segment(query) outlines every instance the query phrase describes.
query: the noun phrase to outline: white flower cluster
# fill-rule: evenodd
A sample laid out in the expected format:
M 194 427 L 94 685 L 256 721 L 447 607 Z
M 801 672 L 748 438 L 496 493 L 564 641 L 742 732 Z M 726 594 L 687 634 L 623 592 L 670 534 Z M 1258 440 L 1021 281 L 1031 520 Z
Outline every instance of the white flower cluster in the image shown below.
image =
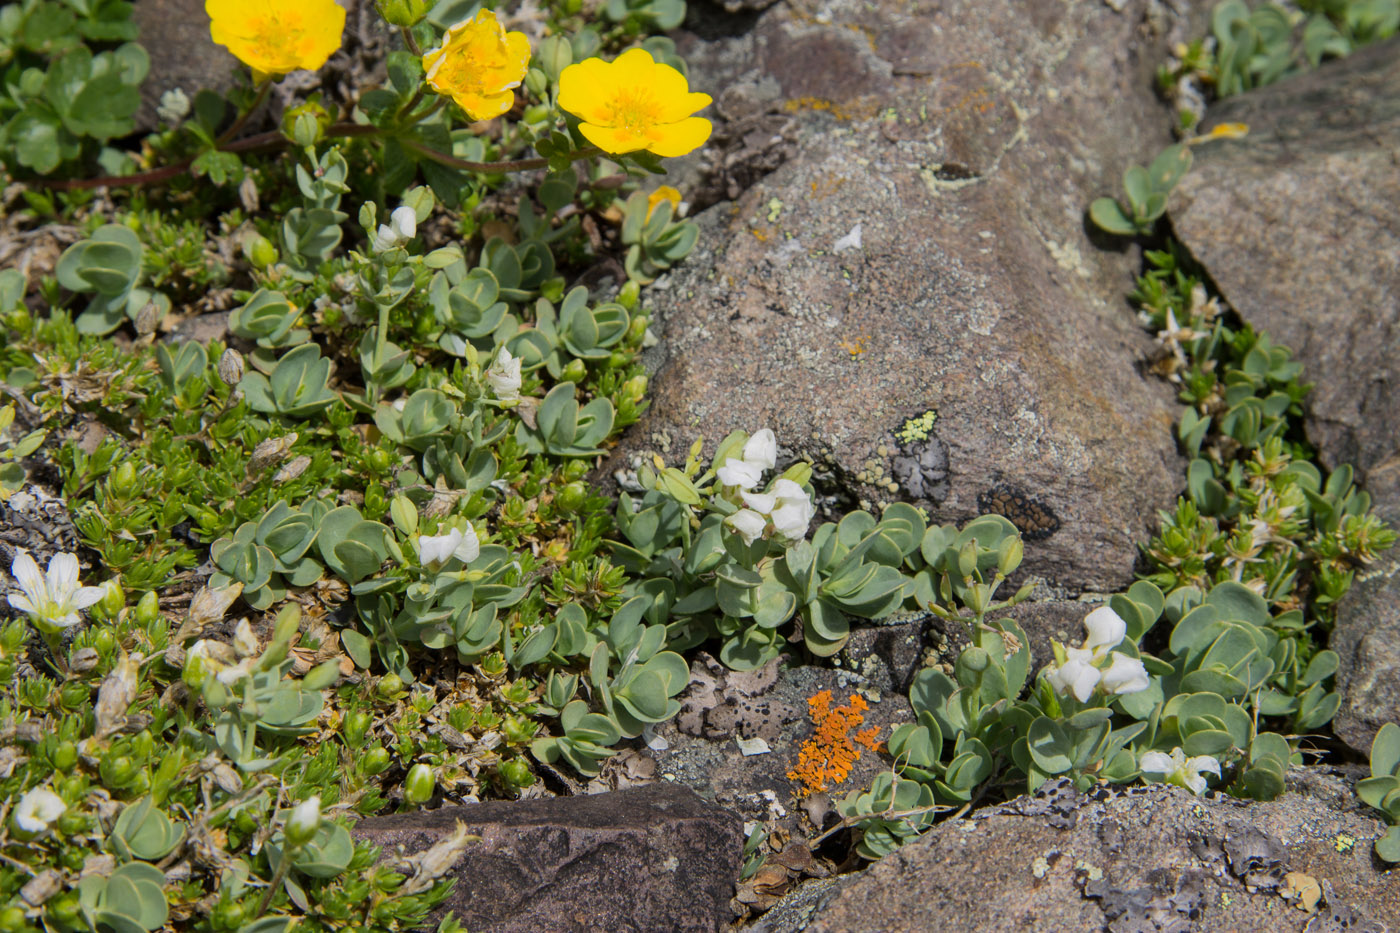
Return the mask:
M 400 206 L 391 213 L 390 222 L 379 226 L 372 243 L 373 252 L 384 252 L 404 245 L 416 235 L 416 213 L 413 207 Z
M 73 554 L 61 553 L 51 556 L 46 577 L 27 551 L 17 551 L 12 562 L 11 574 L 23 594 L 10 594 L 7 598 L 12 607 L 27 614 L 32 622 L 41 632 L 51 635 L 80 622 L 79 611 L 93 605 L 102 599 L 106 591 L 103 587 L 80 587 L 78 578 L 79 566 L 77 559 Z
M 784 540 L 795 541 L 804 538 L 816 511 L 808 495 L 799 484 L 789 479 L 779 477 L 764 494 L 753 491 L 761 481 L 764 472 L 776 467 L 777 441 L 771 429 L 764 428 L 752 435 L 743 447 L 741 458 L 729 458 L 717 469 L 717 477 L 724 486 L 737 487 L 746 506 L 724 520 L 749 545 L 770 531 Z
M 1208 784 L 1202 773 L 1209 771 L 1220 777 L 1221 771 L 1219 761 L 1211 756 L 1198 756 L 1187 759 L 1182 747 L 1175 747 L 1169 755 L 1159 751 L 1147 751 L 1139 759 L 1139 769 L 1146 774 L 1157 776 L 1157 780 L 1183 787 L 1198 795 L 1203 794 Z
M 1063 647 L 1056 644 L 1057 666 L 1048 667 L 1044 673 L 1051 685 L 1059 695 L 1073 694 L 1080 702 L 1087 702 L 1099 687 L 1108 695 L 1130 694 L 1148 689 L 1150 684 L 1147 672 L 1141 660 L 1111 650 L 1123 642 L 1127 629 L 1125 621 L 1108 606 L 1101 606 L 1088 614 L 1083 621 L 1088 634 L 1082 647 Z
M 434 536 L 422 535 L 412 540 L 421 564 L 431 569 L 438 569 L 454 557 L 466 564 L 475 559 L 480 553 L 480 545 L 478 536 L 473 527 L 468 523 L 464 530 L 453 526 L 444 534 Z
M 506 347 L 502 345 L 497 356 L 485 373 L 485 377 L 496 398 L 503 401 L 515 400 L 519 398 L 522 381 L 521 368 L 521 359 L 512 356 Z

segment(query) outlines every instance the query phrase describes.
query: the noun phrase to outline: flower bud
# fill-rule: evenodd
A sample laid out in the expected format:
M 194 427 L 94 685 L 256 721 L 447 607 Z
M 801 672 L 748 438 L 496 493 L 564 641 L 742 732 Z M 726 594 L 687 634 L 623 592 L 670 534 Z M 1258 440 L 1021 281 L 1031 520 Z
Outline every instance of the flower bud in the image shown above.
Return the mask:
M 526 88 L 533 96 L 543 98 L 548 90 L 549 80 L 546 74 L 538 68 L 531 68 L 527 71 L 524 82 Z M 538 120 L 532 120 L 528 114 L 529 110 L 539 109 L 548 114 L 548 108 L 527 108 L 526 122 L 538 122 Z
M 404 781 L 404 794 L 406 802 L 415 806 L 421 806 L 431 799 L 435 786 L 435 780 L 429 765 L 422 763 L 414 765 L 409 771 Z
M 371 723 L 371 717 L 366 711 L 354 711 L 346 715 L 342 723 L 342 729 L 347 745 L 354 747 L 358 746 L 362 743 Z
M 137 313 L 134 323 L 138 336 L 144 336 L 154 333 L 163 315 L 159 306 L 154 301 L 148 301 Z
M 300 848 L 312 841 L 320 827 L 321 821 L 321 809 L 319 795 L 313 795 L 297 805 L 285 825 L 285 837 L 289 848 Z
M 560 490 L 556 498 L 556 503 L 561 510 L 566 513 L 574 513 L 585 504 L 588 494 L 587 486 L 581 482 L 574 482 L 566 485 Z
M 143 626 L 148 626 L 154 623 L 159 617 L 158 597 L 154 591 L 147 591 L 138 602 L 135 611 L 136 621 Z
M 289 108 L 284 112 L 282 120 L 282 130 L 284 135 L 299 147 L 304 148 L 313 146 L 321 140 L 325 128 L 330 122 L 329 115 L 316 99 L 310 99 L 295 107 Z
M 377 0 L 376 6 L 380 14 L 389 24 L 400 27 L 412 27 L 422 19 L 431 5 L 427 0 Z
M 1019 567 L 1022 561 L 1024 553 L 1024 545 L 1020 536 L 1016 535 L 1003 540 L 999 548 L 998 559 L 998 570 L 1004 575 L 1009 575 Z
M 50 757 L 51 762 L 56 770 L 67 771 L 73 768 L 77 764 L 78 754 L 76 745 L 71 741 L 63 741 L 56 746 Z
M 567 39 L 558 35 L 546 37 L 540 44 L 536 53 L 536 60 L 546 76 L 556 82 L 564 69 L 573 63 L 573 51 L 571 42 Z
M 640 294 L 640 284 L 634 279 L 629 279 L 622 287 L 617 297 L 617 302 L 622 305 L 630 311 L 636 308 Z
M 364 773 L 370 775 L 376 775 L 386 770 L 390 763 L 390 756 L 388 750 L 382 747 L 376 747 L 367 752 L 361 760 L 361 768 Z
M 135 464 L 129 460 L 125 460 L 117 468 L 113 470 L 109 478 L 109 488 L 114 495 L 121 499 L 128 499 L 135 490 L 137 479 L 137 472 Z

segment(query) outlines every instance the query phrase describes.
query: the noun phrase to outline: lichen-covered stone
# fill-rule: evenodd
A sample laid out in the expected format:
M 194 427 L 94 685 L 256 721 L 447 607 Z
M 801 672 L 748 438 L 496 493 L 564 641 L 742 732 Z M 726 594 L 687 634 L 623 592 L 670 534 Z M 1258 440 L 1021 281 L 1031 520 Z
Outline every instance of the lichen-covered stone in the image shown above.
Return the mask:
M 1221 931 L 1386 930 L 1400 914 L 1400 889 L 1374 866 L 1370 848 L 1382 825 L 1354 807 L 1334 808 L 1326 799 L 1290 792 L 1272 803 L 1248 803 L 1223 797 L 1203 799 L 1170 785 L 1124 788 L 1102 787 L 1081 795 L 1066 784 L 1051 782 L 1036 794 L 974 812 L 970 819 L 948 821 L 864 871 L 823 887 L 814 899 L 794 894 L 799 909 L 778 908 L 749 927 L 752 933 L 909 933 L 943 929 L 965 931 Z M 1323 895 L 1312 911 L 1302 909 L 1313 888 Z
M 926 506 L 937 522 L 964 521 L 986 508 L 1007 511 L 1031 536 L 1024 567 L 1071 592 L 1113 589 L 1130 583 L 1138 546 L 1180 489 L 1183 468 L 1170 433 L 1176 410 L 1169 387 L 1137 370 L 1152 346 L 1125 304 L 1138 260 L 1133 251 L 1098 250 L 1085 233 L 1084 210 L 1092 197 L 1114 187 L 1126 164 L 1144 161 L 1169 142 L 1168 119 L 1151 90 L 1151 73 L 1172 23 L 1152 20 L 1147 3 L 1129 3 L 1122 13 L 1097 3 L 954 2 L 913 10 L 895 3 L 799 2 L 768 9 L 749 33 L 731 40 L 681 43 L 695 86 L 723 89 L 716 110 L 777 111 L 795 122 L 791 159 L 737 197 L 701 212 L 699 248 L 648 295 L 659 335 L 652 409 L 630 431 L 605 476 L 642 450 L 680 460 L 697 432 L 713 444 L 732 429 L 771 426 L 793 454 L 814 460 L 819 489 L 835 509 L 904 499 Z

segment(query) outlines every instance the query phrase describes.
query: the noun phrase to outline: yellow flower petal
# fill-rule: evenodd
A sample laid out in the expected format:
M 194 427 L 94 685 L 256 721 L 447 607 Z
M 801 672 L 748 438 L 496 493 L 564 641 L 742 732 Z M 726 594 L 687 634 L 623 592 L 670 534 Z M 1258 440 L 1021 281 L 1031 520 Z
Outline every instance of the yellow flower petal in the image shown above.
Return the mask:
M 671 66 L 656 62 L 646 50 L 638 48 L 621 53 L 611 64 L 595 58 L 567 67 L 560 76 L 559 107 L 580 118 L 580 132 L 593 144 L 613 155 L 645 149 L 663 156 L 679 155 L 693 150 L 708 138 L 712 129 L 710 122 L 690 115 L 712 103 L 709 95 L 689 92 L 687 78 Z
M 658 126 L 653 131 L 654 140 L 646 147 L 652 152 L 663 157 L 672 157 L 686 154 L 701 146 L 709 137 L 712 131 L 712 125 L 709 120 L 697 117 L 690 117 L 676 123 Z
M 253 70 L 255 78 L 284 74 L 295 70 L 320 68 L 340 46 L 346 15 L 346 10 L 333 0 L 292 0 L 286 3 L 266 0 L 206 0 L 205 9 L 211 20 L 210 33 L 213 41 L 228 48 L 231 53 Z
M 528 68 L 530 50 L 527 36 L 518 32 L 506 33 L 492 10 L 482 10 L 472 19 L 457 23 L 448 29 L 440 46 L 426 53 L 422 60 L 428 84 L 439 93 L 450 97 L 474 120 L 489 119 L 509 110 L 514 100 L 512 89 L 520 85 Z
M 644 137 L 632 132 L 582 122 L 579 127 L 581 133 L 592 144 L 605 152 L 612 154 L 620 154 L 645 149 L 649 141 Z

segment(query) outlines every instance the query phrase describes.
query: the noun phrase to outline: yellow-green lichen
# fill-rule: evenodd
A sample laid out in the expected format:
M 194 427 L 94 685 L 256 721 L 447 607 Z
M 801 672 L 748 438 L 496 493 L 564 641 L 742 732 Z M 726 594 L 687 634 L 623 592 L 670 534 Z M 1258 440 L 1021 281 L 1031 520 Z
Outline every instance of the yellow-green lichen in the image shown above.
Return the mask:
M 1344 832 L 1339 832 L 1334 838 L 1333 843 L 1335 848 L 1338 853 L 1347 853 L 1354 847 L 1357 841 L 1355 837 L 1348 833 Z
M 896 438 L 903 444 L 910 444 L 927 440 L 938 417 L 937 411 L 931 409 L 916 417 L 907 420 L 895 433 Z

